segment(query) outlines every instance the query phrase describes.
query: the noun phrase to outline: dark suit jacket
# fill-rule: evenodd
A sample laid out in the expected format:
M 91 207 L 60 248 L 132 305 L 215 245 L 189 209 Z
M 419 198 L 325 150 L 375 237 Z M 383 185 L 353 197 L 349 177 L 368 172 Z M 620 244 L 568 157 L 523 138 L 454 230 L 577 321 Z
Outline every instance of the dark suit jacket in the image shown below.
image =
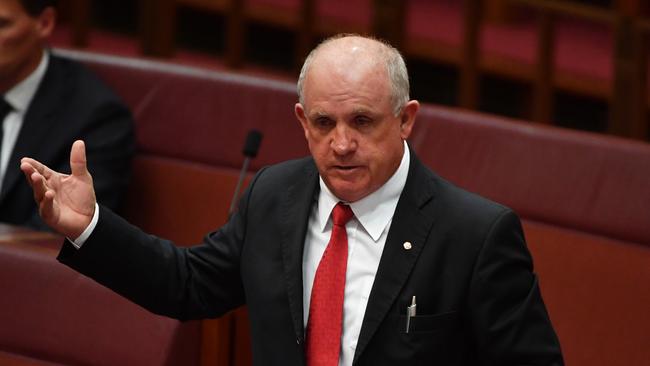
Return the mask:
M 94 180 L 98 201 L 116 210 L 130 179 L 130 163 L 135 147 L 132 118 L 129 111 L 115 95 L 95 76 L 77 62 L 51 55 L 50 61 L 43 79 L 27 111 L 22 127 L 11 155 L 0 193 L 0 222 L 31 226 L 38 229 L 47 229 L 38 214 L 32 191 L 19 168 L 21 158 L 27 156 L 35 158 L 57 171 L 70 173 L 69 158 L 72 143 L 77 139 L 84 139 L 86 143 L 88 165 Z
M 413 153 L 408 179 L 396 209 L 367 307 L 355 355 L 355 365 L 562 365 L 562 359 L 559 345 L 541 298 L 537 278 L 533 273 L 531 256 L 526 248 L 519 220 L 509 209 L 455 187 L 424 168 Z M 177 248 L 170 242 L 147 235 L 103 208 L 95 232 L 78 252 L 68 242 L 62 249 L 59 260 L 156 313 L 182 319 L 214 317 L 243 304 L 249 307 L 254 362 L 258 365 L 304 365 L 304 343 L 302 267 L 303 246 L 309 214 L 318 192 L 318 174 L 312 159 L 308 158 L 266 168 L 256 175 L 240 203 L 238 211 L 224 227 L 206 236 L 203 243 L 190 249 Z M 405 310 L 413 294 L 417 296 L 417 316 L 412 323 L 412 331 L 405 334 Z M 405 241 L 412 242 L 412 250 L 404 250 Z

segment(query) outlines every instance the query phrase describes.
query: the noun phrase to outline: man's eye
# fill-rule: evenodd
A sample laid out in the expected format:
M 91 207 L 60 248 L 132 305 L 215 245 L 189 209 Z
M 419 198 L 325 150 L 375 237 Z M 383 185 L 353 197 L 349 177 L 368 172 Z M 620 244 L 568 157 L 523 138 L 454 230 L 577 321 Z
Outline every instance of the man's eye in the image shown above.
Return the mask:
M 358 116 L 356 117 L 355 117 L 354 121 L 357 126 L 367 126 L 371 124 L 373 120 L 365 116 Z
M 333 120 L 326 118 L 322 117 L 324 118 L 317 118 L 314 122 L 315 126 L 321 128 L 328 128 L 333 126 L 334 124 Z

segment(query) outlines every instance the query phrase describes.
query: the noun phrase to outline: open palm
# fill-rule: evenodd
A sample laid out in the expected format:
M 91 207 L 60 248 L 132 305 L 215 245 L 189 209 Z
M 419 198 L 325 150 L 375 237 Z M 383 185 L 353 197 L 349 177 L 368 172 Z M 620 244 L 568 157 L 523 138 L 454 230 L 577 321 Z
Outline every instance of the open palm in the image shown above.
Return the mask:
M 58 232 L 72 239 L 77 238 L 89 224 L 93 215 L 96 201 L 92 178 L 87 169 L 84 141 L 76 141 L 72 147 L 70 158 L 71 174 L 67 175 L 54 171 L 43 164 L 31 158 L 22 158 L 21 163 L 21 168 L 34 192 L 34 196 L 39 208 L 39 212 L 45 223 Z

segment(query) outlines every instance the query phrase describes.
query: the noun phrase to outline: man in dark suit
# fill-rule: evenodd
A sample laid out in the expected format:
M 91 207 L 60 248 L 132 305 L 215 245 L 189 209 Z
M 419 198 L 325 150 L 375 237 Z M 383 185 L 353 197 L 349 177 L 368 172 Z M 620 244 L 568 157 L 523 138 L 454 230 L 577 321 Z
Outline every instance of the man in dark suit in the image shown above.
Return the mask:
M 129 111 L 108 88 L 80 64 L 51 54 L 44 46 L 56 23 L 56 13 L 53 0 L 2 0 L 0 6 L 0 103 L 5 105 L 5 113 L 0 113 L 0 222 L 30 226 L 37 229 L 48 229 L 40 218 L 29 186 L 25 182 L 19 169 L 20 158 L 27 155 L 32 156 L 59 171 L 70 172 L 68 155 L 70 145 L 77 139 L 84 139 L 88 147 L 88 162 L 92 170 L 99 202 L 113 209 L 117 208 L 129 180 L 130 160 L 134 151 L 133 123 Z
M 215 317 L 245 303 L 249 307 L 254 364 L 264 365 L 563 365 L 560 347 L 545 309 L 518 218 L 511 210 L 453 186 L 423 166 L 405 142 L 411 132 L 419 104 L 409 99 L 407 70 L 397 50 L 379 41 L 357 36 L 342 36 L 327 40 L 309 54 L 298 81 L 299 103 L 294 107 L 313 156 L 265 168 L 255 176 L 239 204 L 239 208 L 226 225 L 207 236 L 202 244 L 188 249 L 177 248 L 169 241 L 149 236 L 95 203 L 90 176 L 86 168 L 83 141 L 75 142 L 71 155 L 72 177 L 63 177 L 33 159 L 24 158 L 21 167 L 32 185 L 46 222 L 74 241 L 66 241 L 58 259 L 155 313 L 182 319 Z

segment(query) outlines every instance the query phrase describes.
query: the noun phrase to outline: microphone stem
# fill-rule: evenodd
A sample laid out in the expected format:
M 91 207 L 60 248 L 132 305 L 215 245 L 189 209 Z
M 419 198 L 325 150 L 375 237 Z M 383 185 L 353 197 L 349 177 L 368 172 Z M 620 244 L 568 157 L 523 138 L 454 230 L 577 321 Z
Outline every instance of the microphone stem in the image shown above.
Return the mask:
M 237 184 L 235 188 L 234 194 L 231 203 L 228 213 L 228 217 L 231 216 L 235 208 L 235 206 L 239 198 L 239 193 L 249 167 L 250 161 L 250 157 L 246 156 L 244 160 L 243 164 Z

